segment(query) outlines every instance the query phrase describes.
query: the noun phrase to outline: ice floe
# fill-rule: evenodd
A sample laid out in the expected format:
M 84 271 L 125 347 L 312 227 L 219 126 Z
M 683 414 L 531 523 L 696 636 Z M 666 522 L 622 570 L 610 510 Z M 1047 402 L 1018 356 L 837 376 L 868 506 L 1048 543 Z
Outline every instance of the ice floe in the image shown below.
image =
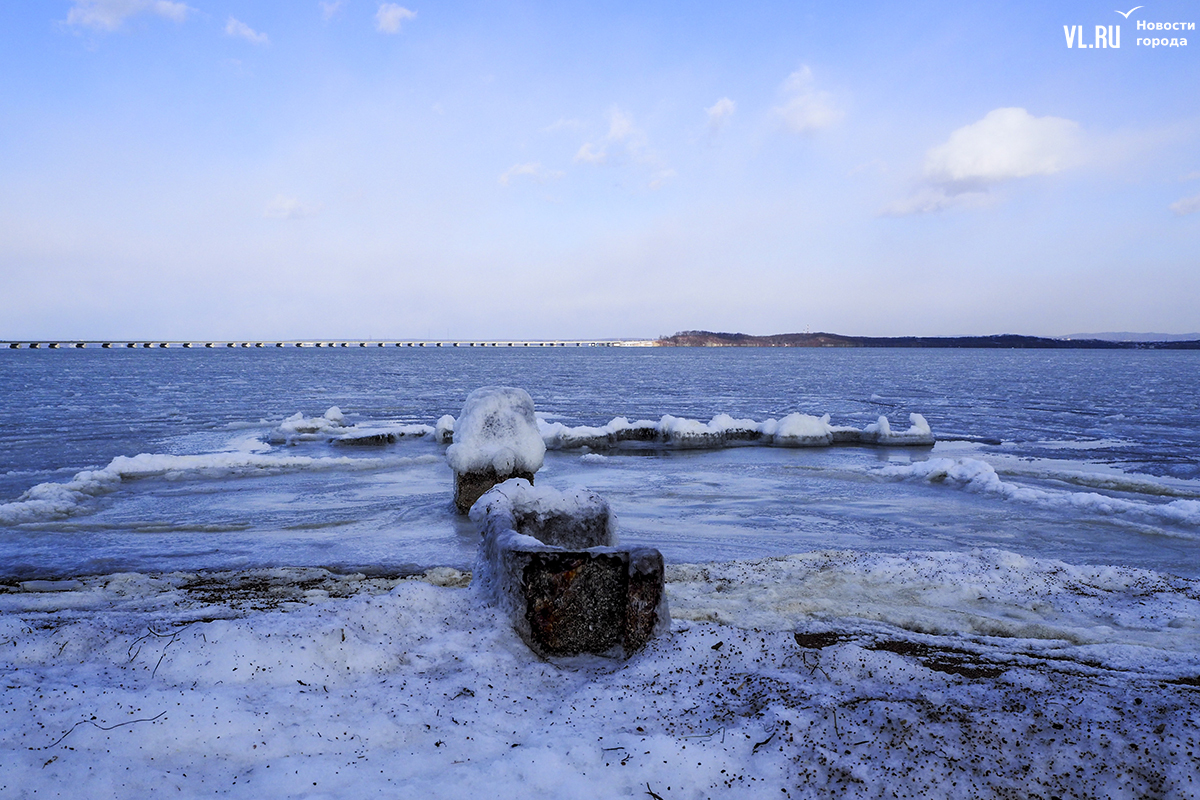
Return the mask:
M 936 457 L 901 465 L 890 465 L 869 470 L 870 475 L 887 480 L 913 480 L 948 486 L 982 494 L 989 494 L 1019 502 L 1092 514 L 1121 517 L 1155 523 L 1167 523 L 1193 528 L 1200 526 L 1200 499 L 1177 499 L 1164 502 L 1133 500 L 1092 492 L 1063 491 L 1018 484 L 1003 480 L 991 464 L 976 458 Z M 1092 479 L 1092 483 L 1107 484 L 1108 488 L 1152 490 L 1163 484 L 1145 479 L 1120 480 L 1110 475 L 1107 480 Z M 1077 481 L 1083 482 L 1085 478 L 1077 477 Z M 1155 494 L 1169 492 L 1165 489 Z
M 0 504 L 0 524 L 13 525 L 50 519 L 58 519 L 86 512 L 92 499 L 117 491 L 124 482 L 154 478 L 173 481 L 238 477 L 307 470 L 368 470 L 416 464 L 437 463 L 441 458 L 431 455 L 378 458 L 344 457 L 322 457 L 244 452 L 222 452 L 190 455 L 150 454 L 115 457 L 105 468 L 79 471 L 67 482 L 47 482 L 33 486 L 12 502 Z

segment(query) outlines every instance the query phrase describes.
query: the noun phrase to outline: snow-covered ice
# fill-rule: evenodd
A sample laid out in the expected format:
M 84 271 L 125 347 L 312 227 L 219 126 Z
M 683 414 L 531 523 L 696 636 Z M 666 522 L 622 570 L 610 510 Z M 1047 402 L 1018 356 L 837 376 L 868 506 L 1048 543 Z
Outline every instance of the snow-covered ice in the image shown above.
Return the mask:
M 913 553 L 904 559 L 834 551 L 759 562 L 675 566 L 668 572 L 674 627 L 628 662 L 539 660 L 495 611 L 480 604 L 461 573 L 443 568 L 416 579 L 367 578 L 296 569 L 233 573 L 120 574 L 0 591 L 0 707 L 0 796 L 11 797 L 140 795 L 331 798 L 376 796 L 617 798 L 797 797 L 1193 797 L 1200 782 L 1200 654 L 1200 583 L 1126 569 L 1076 568 L 989 551 L 972 554 Z M 907 619 L 892 600 L 901 594 L 911 610 Z
M 539 429 L 548 449 L 571 449 L 585 447 L 601 449 L 648 442 L 669 448 L 690 449 L 710 449 L 751 444 L 785 447 L 823 447 L 838 443 L 859 443 L 895 446 L 932 446 L 936 438 L 922 414 L 910 413 L 910 428 L 893 432 L 886 416 L 879 416 L 877 421 L 862 428 L 832 425 L 830 415 L 817 416 L 796 412 L 778 419 L 770 418 L 762 421 L 746 418 L 737 419 L 726 413 L 717 414 L 708 422 L 665 414 L 658 421 L 648 420 L 629 421 L 627 417 L 616 417 L 604 426 L 569 426 L 561 422 L 550 422 L 538 417 Z
M 267 443 L 294 445 L 304 442 L 326 442 L 348 444 L 378 444 L 393 443 L 404 437 L 418 438 L 436 436 L 436 427 L 422 424 L 387 422 L 383 421 L 345 425 L 345 415 L 338 406 L 332 406 L 321 417 L 306 417 L 302 412 L 298 412 L 284 420 L 266 436 Z

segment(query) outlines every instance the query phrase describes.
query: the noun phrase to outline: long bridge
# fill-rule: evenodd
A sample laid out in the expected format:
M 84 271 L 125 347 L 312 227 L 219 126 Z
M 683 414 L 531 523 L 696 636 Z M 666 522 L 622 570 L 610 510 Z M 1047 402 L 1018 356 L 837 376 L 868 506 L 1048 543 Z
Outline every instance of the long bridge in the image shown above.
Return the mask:
M 149 349 L 172 348 L 198 349 L 213 348 L 284 348 L 288 347 L 311 348 L 428 347 L 606 347 L 653 346 L 653 340 L 604 339 L 588 340 L 566 339 L 532 340 L 484 340 L 478 339 L 456 340 L 452 339 L 430 340 L 317 340 L 313 339 L 269 340 L 141 340 L 119 339 L 105 340 L 26 339 L 0 341 L 0 349 Z

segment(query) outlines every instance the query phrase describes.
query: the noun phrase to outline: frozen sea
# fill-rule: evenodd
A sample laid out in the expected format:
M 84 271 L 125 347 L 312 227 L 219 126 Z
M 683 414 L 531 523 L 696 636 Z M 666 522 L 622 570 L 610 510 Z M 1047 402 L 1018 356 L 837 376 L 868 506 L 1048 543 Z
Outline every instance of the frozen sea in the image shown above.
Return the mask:
M 0 356 L 0 796 L 231 797 L 629 798 L 1197 798 L 1200 785 L 1200 354 L 1185 352 L 731 349 L 475 349 L 341 348 L 334 350 L 14 350 Z M 518 385 L 532 394 L 550 445 L 538 485 L 594 488 L 612 504 L 624 543 L 657 546 L 664 554 L 672 627 L 629 661 L 539 659 L 469 587 L 478 533 L 451 508 L 451 476 L 437 435 L 477 386 Z M 937 437 L 934 445 L 712 446 L 722 431 L 814 426 L 865 428 L 885 416 L 900 439 L 919 414 Z M 597 434 L 644 422 L 671 435 L 625 447 L 598 446 Z
M 450 507 L 451 474 L 444 462 L 445 445 L 410 431 L 459 412 L 466 394 L 482 385 L 512 385 L 528 389 L 543 420 L 570 427 L 603 425 L 618 417 L 659 422 L 665 415 L 708 423 L 717 413 L 760 422 L 798 412 L 831 418 L 831 424 L 862 427 L 886 414 L 894 429 L 905 429 L 912 411 L 925 416 L 938 440 L 934 447 L 760 447 L 551 450 L 537 480 L 560 488 L 589 487 L 608 498 L 617 515 L 624 543 L 659 547 L 669 562 L 722 561 L 832 549 L 888 553 L 993 548 L 1072 563 L 1132 566 L 1200 578 L 1200 356 L 1187 352 L 615 348 L 525 349 L 367 348 L 328 350 L 19 350 L 0 355 L 0 577 L 29 579 L 118 572 L 304 566 L 379 574 L 472 565 L 478 533 Z M 294 414 L 319 420 L 333 406 L 344 415 L 338 431 L 297 437 L 280 428 Z M 391 445 L 353 447 L 330 439 L 363 428 L 411 432 Z

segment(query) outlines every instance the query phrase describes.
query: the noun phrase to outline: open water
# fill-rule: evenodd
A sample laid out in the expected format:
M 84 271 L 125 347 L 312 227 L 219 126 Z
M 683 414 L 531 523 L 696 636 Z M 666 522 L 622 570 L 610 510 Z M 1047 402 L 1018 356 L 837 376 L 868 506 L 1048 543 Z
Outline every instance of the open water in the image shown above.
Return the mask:
M 528 389 L 544 419 L 570 426 L 605 424 L 615 417 L 656 420 L 666 414 L 705 421 L 720 413 L 760 421 L 796 412 L 831 415 L 832 424 L 861 427 L 886 414 L 896 430 L 908 427 L 908 412 L 924 414 L 939 442 L 931 447 L 836 446 L 824 448 L 741 447 L 548 452 L 538 485 L 593 488 L 611 501 L 625 543 L 656 546 L 673 562 L 719 561 L 829 549 L 893 552 L 999 549 L 1078 564 L 1114 564 L 1200 578 L 1200 352 L 1072 351 L 588 348 L 559 350 L 359 348 L 331 350 L 19 350 L 0 353 L 0 578 L 54 577 L 97 573 L 319 565 L 341 571 L 391 572 L 439 566 L 471 567 L 478 538 L 473 526 L 453 512 L 445 446 L 424 435 L 373 448 L 338 445 L 319 435 L 287 443 L 279 425 L 297 412 L 316 419 L 336 405 L 348 426 L 430 425 L 444 414 L 457 416 L 468 392 L 499 383 Z

